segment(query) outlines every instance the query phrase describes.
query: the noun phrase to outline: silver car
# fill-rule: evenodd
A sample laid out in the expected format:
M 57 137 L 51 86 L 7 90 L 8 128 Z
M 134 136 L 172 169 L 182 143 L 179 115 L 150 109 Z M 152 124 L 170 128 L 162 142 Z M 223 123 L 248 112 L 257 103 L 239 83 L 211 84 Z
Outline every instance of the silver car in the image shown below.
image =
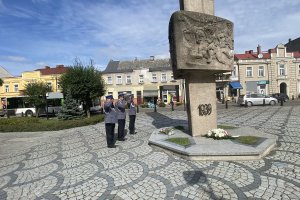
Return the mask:
M 271 97 L 261 94 L 257 94 L 253 93 L 255 94 L 240 95 L 238 98 L 237 104 L 241 105 L 245 105 L 247 102 L 247 106 L 259 105 L 263 105 L 265 100 L 265 102 L 266 106 L 267 104 L 272 105 L 276 105 L 278 102 L 279 101 L 275 98 Z

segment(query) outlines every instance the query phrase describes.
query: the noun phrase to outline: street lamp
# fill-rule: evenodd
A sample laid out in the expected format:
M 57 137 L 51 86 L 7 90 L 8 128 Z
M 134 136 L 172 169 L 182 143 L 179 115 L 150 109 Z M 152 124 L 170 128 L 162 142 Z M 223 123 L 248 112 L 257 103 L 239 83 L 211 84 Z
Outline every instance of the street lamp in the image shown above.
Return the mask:
M 48 114 L 48 107 L 47 98 L 49 97 L 49 93 L 47 92 L 45 96 L 46 104 L 46 115 L 47 121 L 49 119 Z

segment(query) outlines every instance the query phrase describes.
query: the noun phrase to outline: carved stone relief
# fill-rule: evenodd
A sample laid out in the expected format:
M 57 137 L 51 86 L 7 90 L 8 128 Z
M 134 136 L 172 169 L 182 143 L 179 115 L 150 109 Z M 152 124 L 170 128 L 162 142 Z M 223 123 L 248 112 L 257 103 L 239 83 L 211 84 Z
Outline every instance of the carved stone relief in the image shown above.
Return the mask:
M 233 23 L 227 20 L 214 16 L 201 13 L 185 11 L 178 11 L 173 14 L 170 21 L 169 30 L 170 50 L 173 70 L 192 70 L 196 69 L 198 70 L 227 71 L 231 71 L 233 64 Z

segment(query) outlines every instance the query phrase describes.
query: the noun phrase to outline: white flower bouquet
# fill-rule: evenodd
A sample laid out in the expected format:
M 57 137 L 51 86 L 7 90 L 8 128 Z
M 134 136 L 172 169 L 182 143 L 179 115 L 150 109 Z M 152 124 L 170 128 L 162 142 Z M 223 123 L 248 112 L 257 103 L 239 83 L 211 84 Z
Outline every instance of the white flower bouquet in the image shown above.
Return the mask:
M 209 131 L 208 132 L 205 136 L 206 137 L 216 139 L 232 139 L 232 137 L 228 132 L 223 129 L 217 128 L 218 129 L 213 129 Z
M 159 133 L 167 135 L 173 135 L 174 134 L 173 129 L 174 128 L 161 128 L 159 131 Z

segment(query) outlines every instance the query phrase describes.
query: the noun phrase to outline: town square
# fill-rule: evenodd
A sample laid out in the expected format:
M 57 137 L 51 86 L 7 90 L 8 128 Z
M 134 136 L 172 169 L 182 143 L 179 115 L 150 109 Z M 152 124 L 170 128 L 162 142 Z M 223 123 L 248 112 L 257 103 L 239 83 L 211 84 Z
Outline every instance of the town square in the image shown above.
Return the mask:
M 207 199 L 252 199 L 281 200 L 300 199 L 299 129 L 300 125 L 300 40 L 298 27 L 300 0 L 287 1 L 187 0 L 126 0 L 122 1 L 110 0 L 93 1 L 71 0 L 0 0 L 0 77 L 0 200 L 59 200 L 97 199 L 101 200 L 158 199 L 198 200 Z

